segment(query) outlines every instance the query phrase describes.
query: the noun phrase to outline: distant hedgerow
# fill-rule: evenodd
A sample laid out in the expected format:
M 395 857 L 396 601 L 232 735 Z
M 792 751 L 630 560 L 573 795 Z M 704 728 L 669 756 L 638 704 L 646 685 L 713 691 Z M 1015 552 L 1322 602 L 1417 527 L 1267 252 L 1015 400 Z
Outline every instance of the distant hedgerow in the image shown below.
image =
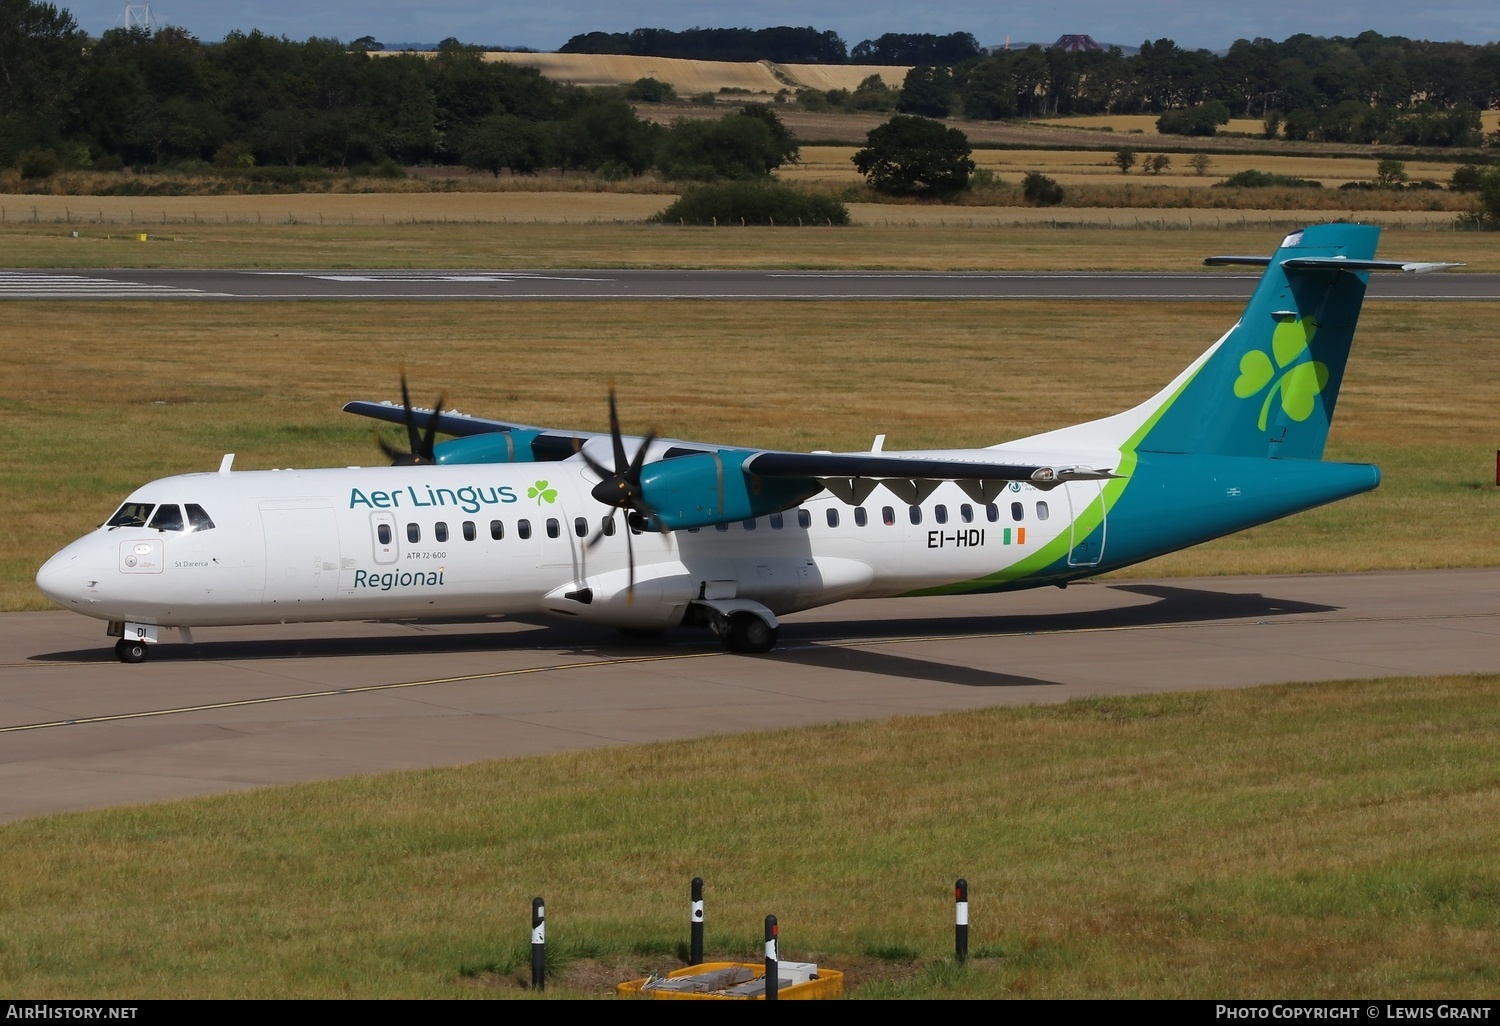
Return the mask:
M 849 212 L 841 201 L 829 197 L 809 195 L 780 184 L 765 182 L 724 182 L 690 188 L 673 204 L 651 219 L 665 224 L 720 225 L 766 225 L 779 226 L 798 225 L 841 226 L 849 224 Z
M 1247 188 L 1279 187 L 1322 188 L 1322 182 L 1249 169 L 1230 176 L 1215 186 Z

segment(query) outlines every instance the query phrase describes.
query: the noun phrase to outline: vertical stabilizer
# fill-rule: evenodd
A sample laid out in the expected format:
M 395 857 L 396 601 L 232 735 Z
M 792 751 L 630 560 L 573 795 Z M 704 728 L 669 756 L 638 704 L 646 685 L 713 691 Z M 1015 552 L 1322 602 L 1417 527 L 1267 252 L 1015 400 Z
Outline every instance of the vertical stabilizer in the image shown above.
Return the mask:
M 1241 318 L 1138 443 L 1138 451 L 1319 460 L 1322 456 L 1368 280 L 1367 272 L 1339 268 L 1331 261 L 1371 261 L 1380 229 L 1371 226 L 1336 224 L 1309 227 L 1288 236 L 1271 259 Z

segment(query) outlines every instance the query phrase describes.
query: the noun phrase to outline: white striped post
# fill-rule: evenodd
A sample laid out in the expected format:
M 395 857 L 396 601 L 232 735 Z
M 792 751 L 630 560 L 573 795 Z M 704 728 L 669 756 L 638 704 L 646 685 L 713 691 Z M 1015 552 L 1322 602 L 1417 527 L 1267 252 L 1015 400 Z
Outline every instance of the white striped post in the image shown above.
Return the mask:
M 545 908 L 543 898 L 539 896 L 533 899 L 532 906 L 531 955 L 531 982 L 533 987 L 539 990 L 545 990 Z

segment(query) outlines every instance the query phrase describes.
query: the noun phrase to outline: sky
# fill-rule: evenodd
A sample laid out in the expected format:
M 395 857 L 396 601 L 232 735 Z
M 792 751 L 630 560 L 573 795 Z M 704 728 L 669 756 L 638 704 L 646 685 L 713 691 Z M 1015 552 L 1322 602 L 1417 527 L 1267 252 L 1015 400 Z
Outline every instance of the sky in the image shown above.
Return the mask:
M 1254 3 L 1172 0 L 1130 4 L 1112 0 L 1072 0 L 1018 4 L 948 2 L 927 9 L 920 3 L 761 0 L 753 4 L 715 0 L 553 0 L 547 3 L 502 3 L 488 0 L 322 0 L 152 0 L 151 11 L 158 23 L 180 26 L 204 41 L 219 41 L 229 30 L 255 30 L 299 40 L 318 35 L 347 41 L 370 34 L 382 42 L 434 42 L 453 36 L 466 43 L 554 50 L 577 33 L 652 28 L 808 26 L 837 32 L 850 47 L 886 32 L 972 32 L 985 47 L 1011 41 L 1049 44 L 1062 34 L 1088 34 L 1101 43 L 1137 46 L 1145 39 L 1170 38 L 1185 48 L 1227 49 L 1238 38 L 1284 39 L 1295 34 L 1354 36 L 1371 29 L 1385 35 L 1480 44 L 1500 40 L 1500 4 L 1492 0 L 1366 0 L 1360 3 L 1310 4 L 1305 0 L 1262 0 Z M 125 0 L 51 0 L 70 10 L 82 29 L 95 34 L 124 23 Z

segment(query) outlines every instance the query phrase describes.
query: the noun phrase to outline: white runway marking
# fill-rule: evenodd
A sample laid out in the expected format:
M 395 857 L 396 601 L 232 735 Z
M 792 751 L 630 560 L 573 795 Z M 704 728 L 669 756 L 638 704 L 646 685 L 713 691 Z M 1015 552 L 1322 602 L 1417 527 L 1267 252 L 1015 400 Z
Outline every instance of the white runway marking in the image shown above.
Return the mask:
M 0 299 L 121 299 L 199 296 L 205 297 L 226 295 L 198 289 L 146 284 L 77 274 L 39 273 L 23 271 L 0 271 Z

